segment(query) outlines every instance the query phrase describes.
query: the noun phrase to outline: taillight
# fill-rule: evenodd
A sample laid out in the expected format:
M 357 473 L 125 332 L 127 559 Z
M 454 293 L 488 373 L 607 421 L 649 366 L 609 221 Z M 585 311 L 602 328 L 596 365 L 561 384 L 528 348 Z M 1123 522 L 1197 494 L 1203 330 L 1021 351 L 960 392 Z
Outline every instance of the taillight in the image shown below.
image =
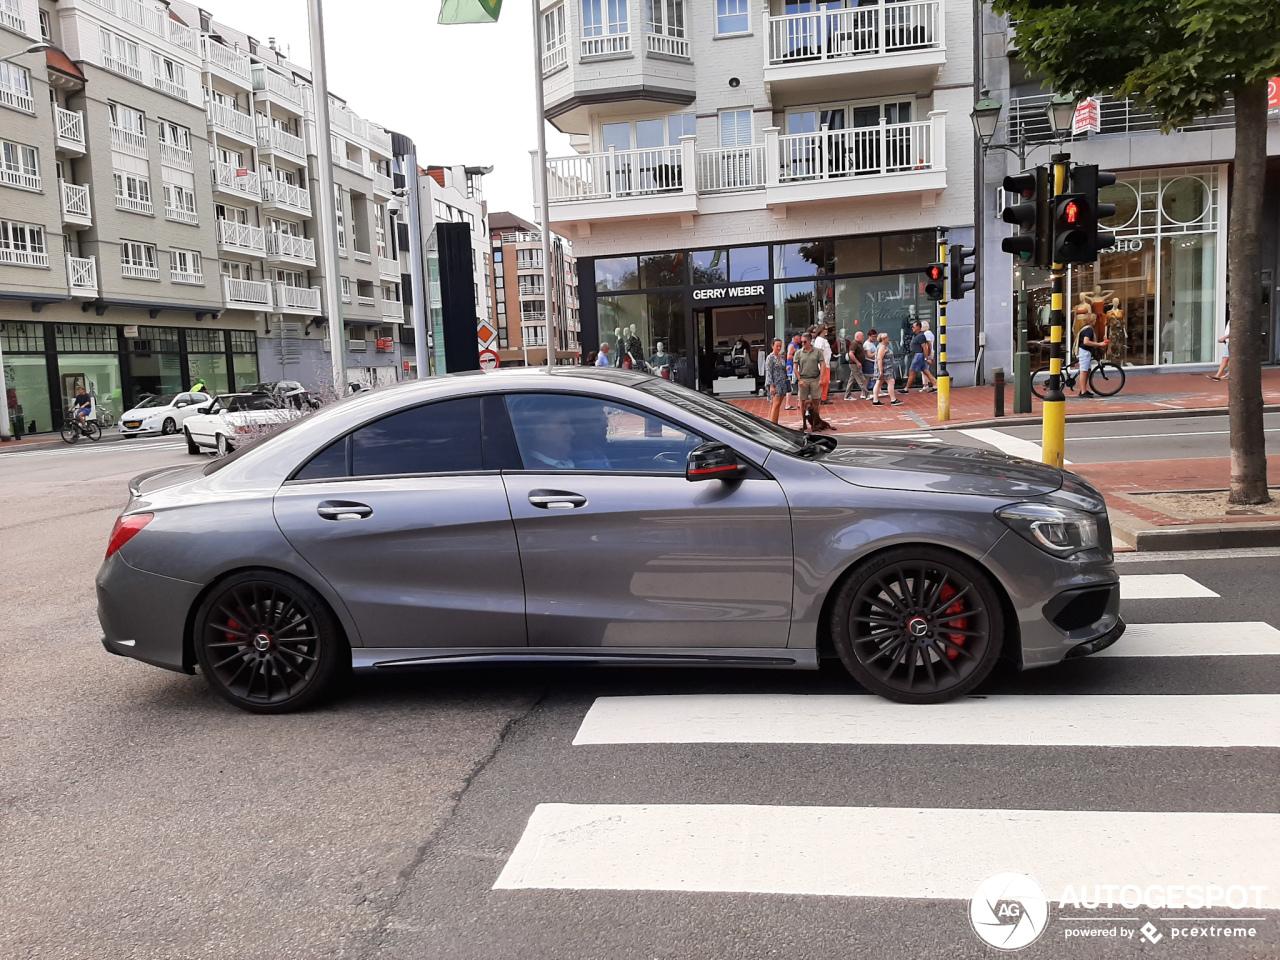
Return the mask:
M 154 515 L 150 513 L 145 513 L 118 517 L 113 527 L 104 559 L 108 559 L 147 525 L 153 519 Z

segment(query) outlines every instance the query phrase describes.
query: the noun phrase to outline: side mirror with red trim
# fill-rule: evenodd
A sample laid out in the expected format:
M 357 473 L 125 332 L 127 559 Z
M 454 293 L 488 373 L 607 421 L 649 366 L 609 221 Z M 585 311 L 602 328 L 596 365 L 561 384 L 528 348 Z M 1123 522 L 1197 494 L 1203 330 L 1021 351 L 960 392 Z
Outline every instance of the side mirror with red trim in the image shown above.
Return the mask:
M 688 455 L 686 467 L 686 480 L 697 481 L 719 479 L 734 479 L 740 477 L 745 471 L 745 467 L 739 460 L 734 450 L 726 444 L 714 442 L 708 442 L 694 449 Z

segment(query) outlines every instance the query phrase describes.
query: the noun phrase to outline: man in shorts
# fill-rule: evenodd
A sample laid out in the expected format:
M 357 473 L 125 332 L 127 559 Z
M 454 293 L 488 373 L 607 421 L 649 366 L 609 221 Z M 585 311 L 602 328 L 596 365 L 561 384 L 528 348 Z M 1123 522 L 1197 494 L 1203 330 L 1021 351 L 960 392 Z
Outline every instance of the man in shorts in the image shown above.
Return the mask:
M 812 336 L 806 333 L 802 340 L 802 346 L 795 356 L 795 367 L 799 383 L 799 398 L 802 411 L 802 431 L 807 425 L 814 433 L 826 430 L 834 431 L 835 428 L 821 417 L 819 407 L 821 402 L 822 374 L 826 366 L 825 358 L 821 350 L 815 348 Z
M 911 355 L 911 360 L 907 383 L 902 392 L 906 395 L 914 383 L 917 373 L 920 374 L 922 385 L 927 384 L 924 388 L 924 392 L 930 392 L 936 388 L 936 379 L 930 371 L 930 362 L 932 354 L 931 344 L 924 330 L 920 321 L 915 321 L 912 326 L 913 335 L 910 343 Z
M 1092 397 L 1096 396 L 1089 389 L 1089 377 L 1093 361 L 1093 355 L 1095 351 L 1105 351 L 1110 342 L 1109 340 L 1099 341 L 1094 340 L 1096 333 L 1091 323 L 1087 323 L 1079 331 L 1077 337 L 1077 351 L 1079 367 L 1079 377 L 1077 381 L 1077 396 L 1082 397 Z

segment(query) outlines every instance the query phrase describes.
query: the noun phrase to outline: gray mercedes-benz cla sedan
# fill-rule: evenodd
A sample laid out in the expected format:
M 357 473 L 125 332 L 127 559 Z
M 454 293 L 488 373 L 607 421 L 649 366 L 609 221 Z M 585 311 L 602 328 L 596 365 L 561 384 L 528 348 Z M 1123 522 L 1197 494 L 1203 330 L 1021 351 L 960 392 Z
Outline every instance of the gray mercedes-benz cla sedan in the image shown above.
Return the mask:
M 136 477 L 96 581 L 106 650 L 173 670 L 202 673 L 224 698 L 250 711 L 283 712 L 313 703 L 350 670 L 379 672 L 444 663 L 506 661 L 719 665 L 815 669 L 823 656 L 838 656 L 856 680 L 874 693 L 907 703 L 937 703 L 973 691 L 1002 656 L 1027 669 L 1098 651 L 1120 637 L 1119 593 L 1104 499 L 1082 479 L 1058 469 L 971 448 L 884 439 L 835 440 L 782 428 L 661 378 L 599 368 L 538 368 L 437 377 L 348 398 L 217 461 Z

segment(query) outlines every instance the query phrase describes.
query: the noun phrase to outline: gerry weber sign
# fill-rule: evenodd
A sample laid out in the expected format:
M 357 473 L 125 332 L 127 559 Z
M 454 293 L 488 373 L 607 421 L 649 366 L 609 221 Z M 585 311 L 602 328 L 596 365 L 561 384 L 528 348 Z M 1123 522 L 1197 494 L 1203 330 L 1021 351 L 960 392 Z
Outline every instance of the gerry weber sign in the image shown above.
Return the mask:
M 727 287 L 695 289 L 692 295 L 694 300 L 702 300 L 762 296 L 765 291 L 764 285 L 748 285 Z

